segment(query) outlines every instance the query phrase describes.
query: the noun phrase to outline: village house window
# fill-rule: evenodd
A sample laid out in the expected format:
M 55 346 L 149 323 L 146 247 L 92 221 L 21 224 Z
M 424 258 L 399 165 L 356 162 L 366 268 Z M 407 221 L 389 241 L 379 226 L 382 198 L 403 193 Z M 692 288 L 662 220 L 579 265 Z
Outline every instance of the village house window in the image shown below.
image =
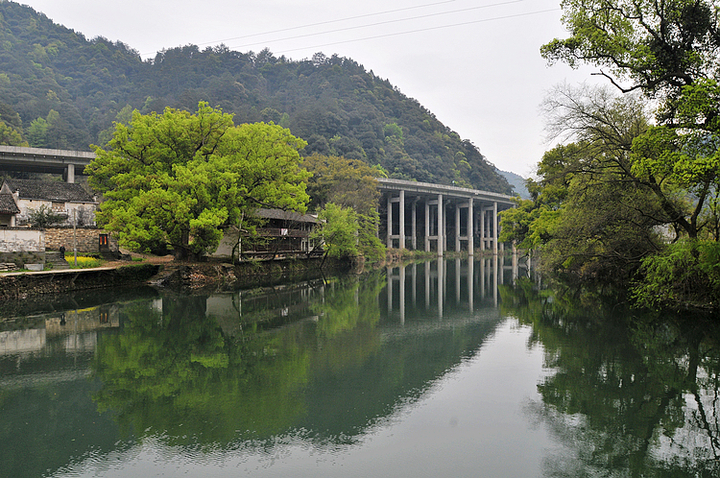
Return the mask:
M 52 202 L 52 210 L 55 212 L 65 212 L 65 203 L 63 202 Z

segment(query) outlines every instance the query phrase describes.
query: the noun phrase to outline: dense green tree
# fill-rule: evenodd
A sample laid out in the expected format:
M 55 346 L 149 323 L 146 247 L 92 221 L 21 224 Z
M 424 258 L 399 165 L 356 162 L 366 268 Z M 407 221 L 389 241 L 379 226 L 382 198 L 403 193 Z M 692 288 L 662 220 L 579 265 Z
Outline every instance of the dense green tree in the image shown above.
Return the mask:
M 169 244 L 178 258 L 204 254 L 217 248 L 224 227 L 238 224 L 240 218 L 261 206 L 304 211 L 308 198 L 305 192 L 306 172 L 299 167 L 300 157 L 298 151 L 306 144 L 281 127 L 262 123 L 235 126 L 231 116 L 200 102 L 197 113 L 168 109 L 161 115 L 155 114 L 143 115 L 136 111 L 128 125 L 117 123 L 115 133 L 106 150 L 96 147 L 97 156 L 86 169 L 91 186 L 104 195 L 104 200 L 96 217 L 99 224 L 117 233 L 121 244 L 132 249 L 144 250 Z
M 653 190 L 632 172 L 632 142 L 646 131 L 647 123 L 642 100 L 637 96 L 616 97 L 605 90 L 559 89 L 545 104 L 552 113 L 549 124 L 556 134 L 563 134 L 576 141 L 568 145 L 561 145 L 546 153 L 538 167 L 539 180 L 529 185 L 534 201 L 520 203 L 520 208 L 503 214 L 503 238 L 515 240 L 523 247 L 541 247 L 544 267 L 574 280 L 610 282 L 626 282 L 633 278 L 644 257 L 660 249 L 660 239 L 656 227 L 669 222 L 669 217 L 665 215 Z
M 315 154 L 303 159 L 303 165 L 312 175 L 308 180 L 307 191 L 311 199 L 311 206 L 324 212 L 328 220 L 340 220 L 344 222 L 343 229 L 348 223 L 355 227 L 354 239 L 357 243 L 356 250 L 352 254 L 361 253 L 366 259 L 376 261 L 385 257 L 385 247 L 379 240 L 376 233 L 379 223 L 377 205 L 380 195 L 376 178 L 385 174 L 380 167 L 370 167 L 364 161 Z M 351 222 L 347 216 L 336 211 L 329 212 L 325 209 L 330 203 L 343 209 L 351 209 L 354 214 Z M 337 231 L 332 233 L 322 233 L 327 238 L 338 233 Z M 330 255 L 337 255 L 336 247 Z
M 564 0 L 562 4 L 563 12 L 563 23 L 571 35 L 565 39 L 556 39 L 542 47 L 542 53 L 549 61 L 563 61 L 571 65 L 588 64 L 604 68 L 600 74 L 608 78 L 624 91 L 639 89 L 652 93 L 670 93 L 701 78 L 713 78 L 718 74 L 720 43 L 716 2 L 712 0 L 671 0 L 649 1 L 621 0 Z M 630 84 L 622 84 L 625 79 Z
M 377 202 L 380 196 L 377 179 L 383 175 L 382 169 L 375 167 L 371 167 L 362 161 L 333 156 L 314 154 L 303 159 L 303 167 L 312 174 L 307 183 L 307 192 L 311 199 L 310 207 L 319 208 L 330 202 L 346 207 L 351 207 L 361 214 L 368 214 L 377 207 Z
M 321 222 L 320 226 L 312 234 L 313 239 L 320 242 L 325 250 L 324 257 L 347 258 L 351 258 L 358 255 L 358 235 L 359 225 L 355 211 L 349 207 L 345 207 L 332 203 L 328 203 L 319 211 L 318 218 Z
M 622 175 L 630 187 L 653 197 L 654 208 L 650 213 L 645 206 L 638 208 L 646 216 L 669 229 L 665 239 L 680 242 L 645 253 L 641 277 L 635 288 L 636 297 L 646 305 L 716 307 L 719 286 L 714 270 L 715 244 L 720 238 L 718 199 L 720 187 L 720 133 L 717 78 L 720 71 L 720 39 L 717 14 L 718 6 L 715 1 L 675 0 L 648 2 L 593 0 L 571 0 L 563 2 L 564 22 L 571 34 L 570 38 L 554 40 L 542 48 L 543 55 L 551 61 L 564 61 L 573 66 L 584 63 L 601 67 L 600 73 L 623 92 L 638 90 L 655 101 L 656 124 L 634 134 Z M 583 116 L 567 116 L 563 126 L 582 131 L 587 129 Z
M 0 145 L 17 146 L 29 146 L 28 142 L 22 137 L 22 133 L 11 125 L 10 125 L 5 122 L 0 120 Z

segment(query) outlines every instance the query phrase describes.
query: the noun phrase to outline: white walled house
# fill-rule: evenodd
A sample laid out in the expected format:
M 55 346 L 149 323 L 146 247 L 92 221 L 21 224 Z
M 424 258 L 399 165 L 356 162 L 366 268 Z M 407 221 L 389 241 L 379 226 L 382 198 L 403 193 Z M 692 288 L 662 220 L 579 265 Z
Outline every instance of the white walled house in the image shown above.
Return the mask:
M 27 180 L 22 179 L 7 179 L 3 184 L 0 195 L 0 209 L 8 201 L 8 212 L 11 208 L 6 195 L 10 192 L 19 211 L 14 216 L 14 224 L 10 224 L 13 219 L 9 218 L 0 210 L 0 225 L 8 227 L 29 225 L 29 213 L 44 206 L 51 208 L 53 212 L 63 215 L 67 218 L 60 225 L 84 227 L 95 225 L 95 212 L 98 205 L 97 198 L 88 193 L 80 184 L 55 181 Z

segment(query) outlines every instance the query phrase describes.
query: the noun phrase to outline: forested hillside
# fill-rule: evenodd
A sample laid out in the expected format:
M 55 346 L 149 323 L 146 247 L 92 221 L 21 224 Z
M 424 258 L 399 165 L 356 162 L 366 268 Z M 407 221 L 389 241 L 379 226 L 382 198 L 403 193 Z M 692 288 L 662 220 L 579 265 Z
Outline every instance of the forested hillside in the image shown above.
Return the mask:
M 170 107 L 195 111 L 200 100 L 235 115 L 235 123 L 271 121 L 290 129 L 292 133 L 308 142 L 303 154 L 319 153 L 363 160 L 372 165 L 381 165 L 390 177 L 477 188 L 509 194 L 512 188 L 470 141 L 463 140 L 415 100 L 405 96 L 387 80 L 379 78 L 351 59 L 317 53 L 311 60 L 291 61 L 267 51 L 242 53 L 219 47 L 201 50 L 195 46 L 168 49 L 145 61 L 129 46 L 99 38 L 88 40 L 80 33 L 55 24 L 45 16 L 17 3 L 0 2 L 0 143 L 64 149 L 89 150 L 89 144 L 104 144 L 114 121 L 128 120 L 133 109 L 146 113 Z

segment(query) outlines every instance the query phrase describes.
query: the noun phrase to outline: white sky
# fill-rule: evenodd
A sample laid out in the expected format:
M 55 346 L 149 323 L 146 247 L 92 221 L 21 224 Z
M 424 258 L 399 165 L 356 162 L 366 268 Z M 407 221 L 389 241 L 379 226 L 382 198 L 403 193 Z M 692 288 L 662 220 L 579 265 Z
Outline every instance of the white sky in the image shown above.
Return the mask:
M 84 34 L 88 39 L 101 36 L 113 41 L 120 40 L 148 59 L 158 50 L 189 44 L 208 46 L 223 43 L 233 50 L 258 52 L 267 46 L 276 56 L 284 55 L 294 60 L 309 58 L 317 52 L 351 58 L 390 82 L 406 95 L 415 99 L 447 126 L 475 144 L 486 158 L 500 169 L 528 177 L 547 148 L 539 106 L 548 90 L 560 83 L 596 82 L 589 68 L 576 71 L 562 64 L 549 67 L 539 54 L 540 47 L 554 38 L 568 36 L 560 23 L 559 0 L 367 0 L 350 2 L 341 0 L 201 0 L 17 0 L 45 14 L 55 22 Z

